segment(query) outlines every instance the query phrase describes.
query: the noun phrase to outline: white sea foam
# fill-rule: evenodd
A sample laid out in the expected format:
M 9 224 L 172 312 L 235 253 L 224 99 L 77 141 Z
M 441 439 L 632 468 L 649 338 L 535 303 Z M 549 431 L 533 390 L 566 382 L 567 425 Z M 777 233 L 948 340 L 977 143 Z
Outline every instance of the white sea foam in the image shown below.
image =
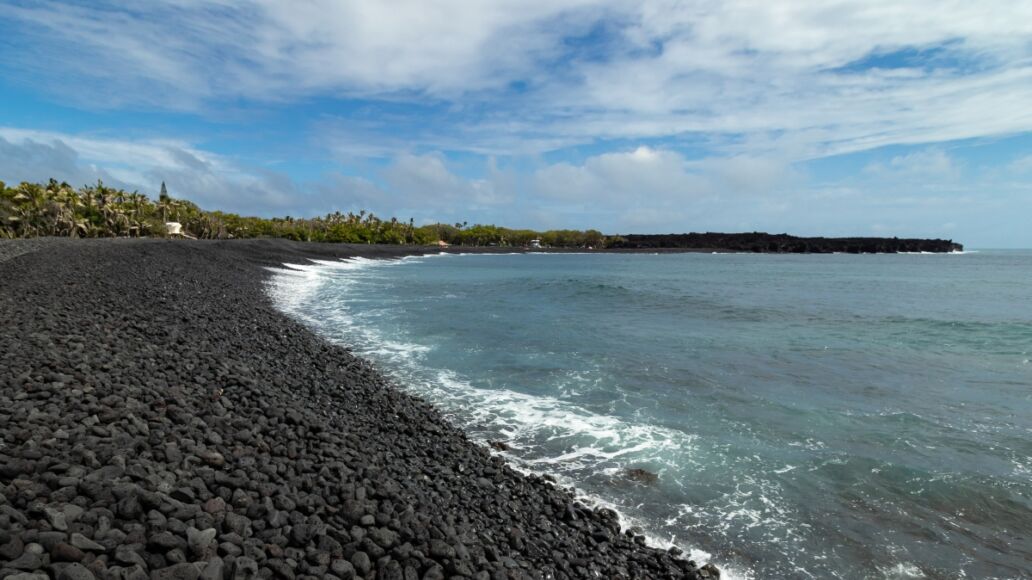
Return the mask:
M 914 564 L 906 563 L 900 563 L 890 567 L 881 567 L 877 568 L 883 573 L 885 580 L 901 580 L 925 578 L 927 577 L 921 569 Z
M 388 364 L 402 386 L 428 398 L 484 443 L 488 432 L 502 433 L 516 453 L 505 453 L 513 466 L 523 472 L 554 475 L 563 486 L 577 487 L 579 474 L 602 473 L 617 477 L 628 467 L 636 465 L 692 465 L 697 444 L 696 435 L 652 425 L 631 423 L 613 416 L 596 413 L 555 397 L 537 396 L 506 389 L 478 388 L 452 371 L 426 368 L 422 360 L 431 347 L 386 337 L 371 325 L 358 323 L 348 300 L 325 309 L 310 302 L 322 284 L 346 285 L 355 282 L 358 271 L 453 254 L 442 253 L 389 261 L 358 258 L 338 261 L 313 260 L 311 264 L 286 264 L 280 269 L 270 268 L 275 274 L 267 289 L 279 308 L 317 329 L 332 340 L 351 344 L 359 353 Z M 635 526 L 642 529 L 649 545 L 668 550 L 675 542 L 650 532 L 650 524 L 634 516 L 625 506 L 603 497 L 578 490 L 579 497 L 588 505 L 610 508 L 619 513 L 624 530 Z M 724 578 L 731 580 L 751 580 L 755 575 L 746 568 L 719 562 Z M 712 555 L 701 550 L 681 546 L 689 558 L 701 564 L 710 561 Z M 543 447 L 557 448 L 558 442 L 568 451 L 558 454 L 543 453 Z
M 949 252 L 930 252 L 926 251 L 914 252 L 896 252 L 896 254 L 903 255 L 940 255 L 938 256 L 947 255 L 961 255 L 977 253 L 979 252 L 976 250 L 953 250 Z

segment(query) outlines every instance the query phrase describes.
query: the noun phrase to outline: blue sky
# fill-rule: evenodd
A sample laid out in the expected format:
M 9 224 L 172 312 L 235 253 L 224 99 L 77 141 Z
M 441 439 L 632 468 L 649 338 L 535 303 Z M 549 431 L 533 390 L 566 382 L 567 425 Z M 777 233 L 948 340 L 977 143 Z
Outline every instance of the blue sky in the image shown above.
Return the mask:
M 364 209 L 405 219 L 496 223 L 517 227 L 596 227 L 608 233 L 755 230 L 812 235 L 886 235 L 954 238 L 972 247 L 1032 247 L 1032 4 L 1009 1 L 856 1 L 816 2 L 541 0 L 304 1 L 156 0 L 147 3 L 0 0 L 0 179 L 10 182 L 56 177 L 80 185 L 97 179 L 154 195 L 163 179 L 172 193 L 207 207 L 260 215 L 320 215 L 330 211 Z

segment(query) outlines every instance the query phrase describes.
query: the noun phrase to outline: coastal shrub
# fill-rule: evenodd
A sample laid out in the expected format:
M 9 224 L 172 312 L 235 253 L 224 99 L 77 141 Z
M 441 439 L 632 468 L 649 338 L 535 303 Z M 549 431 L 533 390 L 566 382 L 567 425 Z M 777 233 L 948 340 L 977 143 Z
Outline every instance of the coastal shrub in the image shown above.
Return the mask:
M 166 237 L 165 222 L 180 222 L 186 235 L 202 239 L 274 237 L 308 242 L 402 244 L 428 245 L 443 241 L 451 245 L 523 247 L 538 239 L 543 245 L 558 247 L 601 247 L 606 239 L 600 232 L 567 230 L 541 232 L 462 222 L 454 225 L 437 223 L 416 227 L 413 220 L 383 219 L 370 212 L 333 212 L 321 217 L 298 219 L 288 216 L 280 218 L 264 218 L 217 211 L 206 211 L 190 201 L 171 197 L 163 183 L 156 201 L 137 191 L 130 192 L 106 186 L 100 180 L 94 185 L 75 188 L 67 183 L 51 179 L 45 184 L 24 182 L 11 188 L 0 180 L 0 238 L 15 238 L 49 236 L 72 237 Z

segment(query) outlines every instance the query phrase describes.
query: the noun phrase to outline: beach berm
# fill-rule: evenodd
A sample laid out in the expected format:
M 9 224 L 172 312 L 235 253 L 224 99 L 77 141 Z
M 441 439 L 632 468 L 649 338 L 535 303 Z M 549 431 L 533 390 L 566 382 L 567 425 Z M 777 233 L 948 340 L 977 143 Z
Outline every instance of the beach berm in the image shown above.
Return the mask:
M 579 504 L 571 492 L 542 477 L 522 475 L 448 422 L 429 404 L 402 392 L 367 362 L 321 339 L 274 309 L 264 291 L 270 265 L 354 256 L 390 258 L 424 251 L 412 248 L 301 244 L 286 241 L 50 240 L 5 253 L 0 272 L 0 579 L 143 580 L 353 579 L 410 580 L 456 578 L 716 578 L 718 571 L 644 545 L 644 538 L 621 531 L 616 513 Z

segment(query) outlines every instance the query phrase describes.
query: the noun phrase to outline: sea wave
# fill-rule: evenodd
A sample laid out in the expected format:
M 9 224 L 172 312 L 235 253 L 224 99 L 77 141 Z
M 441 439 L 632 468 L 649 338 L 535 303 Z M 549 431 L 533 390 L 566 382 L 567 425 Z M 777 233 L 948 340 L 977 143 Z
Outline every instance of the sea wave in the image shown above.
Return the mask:
M 617 417 L 594 412 L 560 398 L 527 394 L 508 389 L 479 388 L 452 370 L 428 367 L 424 356 L 433 347 L 388 337 L 369 324 L 361 324 L 348 301 L 312 301 L 324 283 L 339 287 L 354 283 L 358 272 L 426 259 L 412 256 L 404 260 L 371 260 L 360 258 L 330 262 L 313 260 L 311 264 L 284 264 L 284 268 L 269 268 L 274 274 L 268 285 L 268 293 L 279 309 L 303 321 L 325 337 L 354 349 L 356 353 L 390 369 L 389 373 L 402 387 L 431 401 L 475 439 L 483 443 L 502 438 L 511 449 L 502 453 L 517 470 L 556 477 L 560 484 L 575 488 L 581 501 L 588 505 L 606 507 L 620 513 L 623 529 L 635 528 L 645 535 L 648 544 L 666 550 L 676 545 L 699 564 L 712 560 L 712 554 L 697 547 L 680 544 L 672 537 L 664 537 L 648 518 L 642 517 L 626 499 L 586 492 L 580 487 L 586 477 L 599 476 L 622 481 L 626 468 L 645 467 L 660 473 L 667 468 L 692 466 L 698 441 L 695 434 L 653 425 L 633 423 Z M 717 562 L 729 580 L 751 580 L 755 573 L 742 564 Z
M 982 308 L 879 308 L 868 305 L 851 266 L 842 280 L 833 268 L 820 272 L 834 279 L 815 293 L 805 267 L 778 276 L 763 257 L 731 272 L 692 256 L 672 257 L 683 270 L 678 278 L 662 264 L 620 263 L 603 272 L 593 260 L 564 263 L 524 256 L 494 262 L 442 263 L 401 271 L 383 269 L 421 262 L 430 257 L 283 265 L 270 282 L 270 294 L 283 310 L 387 370 L 402 388 L 427 398 L 479 442 L 506 441 L 505 457 L 520 471 L 552 474 L 561 484 L 576 487 L 583 502 L 615 508 L 627 526 L 640 526 L 656 547 L 694 547 L 693 560 L 712 560 L 743 578 L 753 569 L 784 577 L 854 577 L 849 562 L 878 561 L 863 573 L 872 578 L 942 577 L 937 564 L 953 556 L 922 542 L 923 538 L 989 555 L 989 566 L 1002 567 L 1011 557 L 996 558 L 990 547 L 1020 536 L 1028 510 L 1029 430 L 1020 414 L 1029 357 L 1030 322 Z M 800 304 L 768 299 L 764 279 L 804 298 Z M 648 487 L 629 480 L 626 469 L 639 467 L 661 476 Z M 1018 402 L 1011 414 L 995 412 L 1000 398 Z M 948 396 L 945 405 L 923 404 L 931 392 Z M 918 380 L 926 376 L 950 377 L 943 387 Z M 913 279 L 877 281 L 909 290 Z M 995 399 L 987 399 L 982 384 L 993 385 Z M 995 530 L 988 522 L 1001 523 L 1010 531 Z

